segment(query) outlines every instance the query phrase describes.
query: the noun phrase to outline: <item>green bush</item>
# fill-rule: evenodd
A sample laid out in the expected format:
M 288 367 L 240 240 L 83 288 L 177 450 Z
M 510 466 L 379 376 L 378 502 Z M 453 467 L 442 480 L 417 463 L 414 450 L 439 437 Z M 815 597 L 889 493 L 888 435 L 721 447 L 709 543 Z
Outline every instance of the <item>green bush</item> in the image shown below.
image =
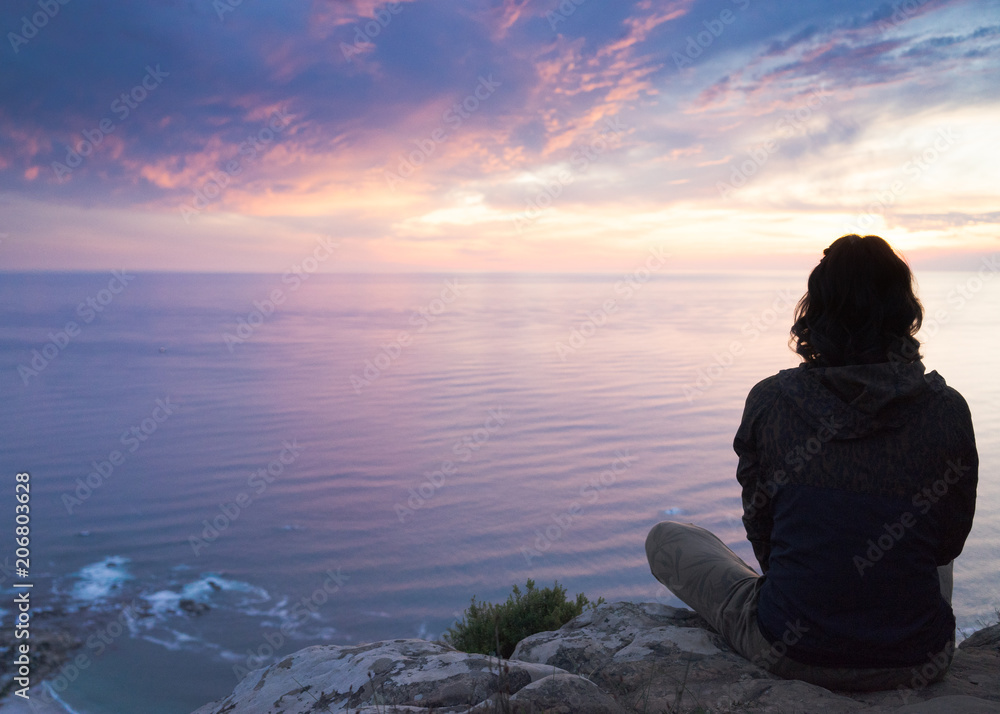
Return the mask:
M 596 603 L 592 603 L 582 594 L 578 594 L 575 601 L 566 601 L 566 590 L 556 582 L 552 588 L 536 589 L 534 581 L 528 579 L 524 593 L 516 585 L 505 603 L 499 604 L 479 602 L 473 596 L 470 607 L 464 612 L 464 619 L 448 629 L 443 639 L 457 649 L 465 652 L 485 654 L 509 658 L 518 642 L 534 633 L 558 629 L 571 619 L 581 614 L 586 607 L 594 608 L 605 601 L 600 597 Z

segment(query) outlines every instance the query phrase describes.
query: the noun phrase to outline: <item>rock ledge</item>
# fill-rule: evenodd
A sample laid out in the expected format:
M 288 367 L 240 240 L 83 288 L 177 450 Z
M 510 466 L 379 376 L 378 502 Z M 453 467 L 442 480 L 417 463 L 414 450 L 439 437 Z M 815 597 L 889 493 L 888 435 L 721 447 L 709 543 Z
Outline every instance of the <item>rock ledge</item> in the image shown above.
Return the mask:
M 511 659 L 503 662 L 485 656 L 459 652 L 442 643 L 419 640 L 393 640 L 358 646 L 315 646 L 303 649 L 268 667 L 251 672 L 227 698 L 201 707 L 192 714 L 298 714 L 347 711 L 374 714 L 393 712 L 564 712 L 568 713 L 685 712 L 699 713 L 772 712 L 779 714 L 881 714 L 891 712 L 906 714 L 1000 714 L 1000 624 L 980 630 L 960 645 L 947 679 L 929 687 L 860 694 L 837 693 L 800 681 L 779 679 L 734 653 L 694 612 L 653 603 L 608 602 L 570 621 L 558 631 L 539 633 L 520 642 Z

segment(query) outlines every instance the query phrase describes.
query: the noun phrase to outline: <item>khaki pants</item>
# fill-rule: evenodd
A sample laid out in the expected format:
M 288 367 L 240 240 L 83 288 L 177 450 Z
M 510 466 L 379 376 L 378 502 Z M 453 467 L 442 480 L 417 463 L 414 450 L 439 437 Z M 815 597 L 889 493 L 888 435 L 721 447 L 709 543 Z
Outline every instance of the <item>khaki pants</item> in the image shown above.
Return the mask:
M 784 652 L 800 638 L 799 623 L 790 623 L 773 645 L 764 638 L 757 623 L 757 602 L 763 579 L 711 532 L 691 524 L 660 522 L 650 532 L 646 541 L 647 558 L 653 575 L 719 632 L 734 650 L 753 663 L 783 678 L 803 680 L 826 688 L 853 691 L 918 688 L 945 677 L 955 647 L 953 642 L 921 667 L 890 668 L 830 668 L 802 664 L 791 659 Z M 939 569 L 942 593 L 950 603 L 952 563 Z

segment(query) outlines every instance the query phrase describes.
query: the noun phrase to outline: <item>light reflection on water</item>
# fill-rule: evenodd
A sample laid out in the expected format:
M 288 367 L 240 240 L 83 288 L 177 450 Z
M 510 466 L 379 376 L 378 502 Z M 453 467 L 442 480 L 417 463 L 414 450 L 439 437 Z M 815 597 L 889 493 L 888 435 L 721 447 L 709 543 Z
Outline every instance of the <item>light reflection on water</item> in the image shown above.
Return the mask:
M 138 637 L 123 638 L 65 698 L 97 713 L 101 681 L 117 680 L 123 696 L 153 697 L 165 711 L 186 711 L 235 685 L 230 667 L 286 616 L 276 604 L 309 596 L 334 571 L 347 579 L 310 617 L 286 652 L 319 641 L 342 643 L 442 633 L 473 596 L 496 600 L 527 578 L 608 599 L 655 599 L 665 594 L 648 573 L 642 546 L 648 528 L 663 517 L 688 520 L 710 528 L 751 564 L 754 560 L 742 529 L 732 439 L 751 385 L 796 361 L 786 345 L 791 307 L 806 279 L 798 274 L 723 276 L 660 275 L 629 294 L 617 276 L 314 276 L 261 321 L 250 315 L 254 305 L 282 286 L 279 276 L 178 276 L 142 274 L 25 386 L 17 370 L 68 320 L 78 320 L 77 305 L 107 283 L 107 275 L 81 275 L 3 276 L 0 321 L 0 387 L 4 396 L 2 471 L 32 470 L 36 573 L 66 598 L 80 570 L 112 556 L 128 559 L 122 594 L 145 596 L 199 586 L 204 593 L 205 572 L 270 599 L 253 605 L 220 599 L 206 616 L 160 623 L 184 634 L 174 651 Z M 983 478 L 975 528 L 956 569 L 955 605 L 961 627 L 991 615 L 1000 583 L 992 559 L 1000 542 L 1000 488 L 992 476 L 1000 462 L 1000 401 L 995 350 L 984 349 L 998 332 L 1000 290 L 991 283 L 960 307 L 949 293 L 966 275 L 930 272 L 919 276 L 929 316 L 943 309 L 924 337 L 926 361 L 967 397 L 976 423 Z M 129 684 L 129 655 L 137 653 L 196 683 L 186 692 Z M 113 450 L 123 451 L 124 463 L 69 514 L 62 498 Z M 151 417 L 157 399 L 169 399 L 174 412 L 130 452 L 121 433 Z M 227 522 L 213 538 L 205 524 Z

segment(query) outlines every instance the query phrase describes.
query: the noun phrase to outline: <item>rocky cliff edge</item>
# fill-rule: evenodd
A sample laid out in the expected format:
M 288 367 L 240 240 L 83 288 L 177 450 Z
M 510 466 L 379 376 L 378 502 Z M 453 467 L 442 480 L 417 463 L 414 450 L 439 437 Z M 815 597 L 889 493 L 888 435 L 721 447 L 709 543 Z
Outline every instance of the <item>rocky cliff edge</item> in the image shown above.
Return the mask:
M 739 656 L 693 612 L 653 603 L 609 602 L 574 619 L 557 631 L 539 633 L 520 641 L 510 661 L 460 652 L 442 643 L 411 639 L 386 641 L 357 646 L 310 646 L 268 667 L 251 672 L 228 697 L 199 708 L 194 714 L 298 714 L 347 711 L 374 714 L 397 712 L 562 712 L 571 713 L 682 712 L 694 714 L 769 712 L 780 714 L 900 713 L 911 714 L 1000 714 L 1000 624 L 982 629 L 961 643 L 945 681 L 923 688 L 919 670 L 914 672 L 913 686 L 885 692 L 857 694 L 834 692 L 800 681 L 779 679 Z

